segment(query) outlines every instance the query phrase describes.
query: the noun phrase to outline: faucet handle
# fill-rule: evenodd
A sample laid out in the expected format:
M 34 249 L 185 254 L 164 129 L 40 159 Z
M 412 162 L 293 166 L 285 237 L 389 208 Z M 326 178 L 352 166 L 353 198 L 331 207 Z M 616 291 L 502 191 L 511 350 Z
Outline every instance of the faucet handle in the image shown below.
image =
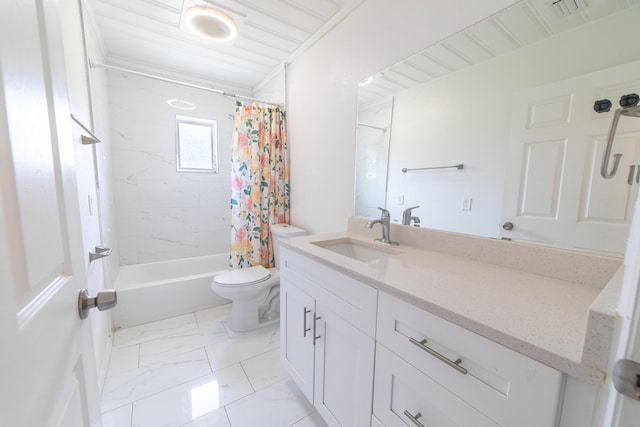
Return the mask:
M 412 210 L 415 209 L 419 208 L 421 206 L 417 205 L 419 206 L 415 206 L 407 208 L 402 212 L 404 213 L 411 213 Z
M 389 210 L 386 209 L 381 207 L 378 207 L 379 210 L 381 210 L 381 218 L 390 218 L 390 214 Z

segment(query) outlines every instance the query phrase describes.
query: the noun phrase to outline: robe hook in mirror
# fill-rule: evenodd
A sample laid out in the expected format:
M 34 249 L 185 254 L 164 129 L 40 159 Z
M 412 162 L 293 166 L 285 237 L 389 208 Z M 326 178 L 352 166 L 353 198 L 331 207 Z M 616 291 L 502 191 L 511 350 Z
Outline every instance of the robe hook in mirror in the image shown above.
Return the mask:
M 616 109 L 609 132 L 602 160 L 601 171 L 601 176 L 607 180 L 615 176 L 619 166 L 622 155 L 620 152 L 613 155 L 613 166 L 609 173 L 609 161 L 611 157 L 612 146 L 619 119 L 621 115 L 636 117 L 640 117 L 640 107 L 636 105 L 640 102 L 640 97 L 636 93 L 623 95 L 620 99 L 619 103 L 622 108 Z M 594 105 L 594 110 L 599 113 L 609 111 L 606 107 L 608 100 L 598 100 Z

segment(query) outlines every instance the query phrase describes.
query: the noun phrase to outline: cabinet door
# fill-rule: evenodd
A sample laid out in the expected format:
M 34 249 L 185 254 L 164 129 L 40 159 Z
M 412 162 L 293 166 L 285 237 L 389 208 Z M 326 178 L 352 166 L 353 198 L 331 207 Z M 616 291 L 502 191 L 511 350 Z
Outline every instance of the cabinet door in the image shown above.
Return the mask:
M 313 343 L 313 318 L 315 310 L 315 304 L 314 299 L 293 284 L 294 279 L 286 275 L 281 276 L 280 292 L 281 314 L 281 361 L 287 370 L 309 401 L 313 403 L 314 348 Z
M 342 318 L 317 302 L 317 311 L 316 330 L 318 338 L 315 347 L 316 358 L 315 373 L 315 396 L 314 405 L 325 421 L 331 426 L 351 427 L 356 426 L 369 426 L 371 422 L 374 356 L 375 342 Z
M 438 383 L 393 353 L 382 345 L 378 344 L 376 356 L 376 381 L 374 397 L 374 415 L 385 427 L 401 427 L 419 425 L 438 427 L 499 427 L 496 423 L 472 407 Z

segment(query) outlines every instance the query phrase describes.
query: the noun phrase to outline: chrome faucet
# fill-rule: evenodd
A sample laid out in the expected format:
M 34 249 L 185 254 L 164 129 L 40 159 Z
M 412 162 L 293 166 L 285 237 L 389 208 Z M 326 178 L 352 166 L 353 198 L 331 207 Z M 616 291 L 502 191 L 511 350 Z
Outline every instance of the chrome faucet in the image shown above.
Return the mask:
M 367 224 L 367 228 L 372 228 L 376 224 L 381 224 L 382 228 L 382 239 L 373 239 L 384 244 L 397 246 L 399 244 L 390 240 L 390 215 L 389 211 L 383 208 L 379 207 L 381 211 L 381 219 L 370 220 Z
M 416 216 L 411 216 L 412 210 L 421 207 L 419 206 L 415 206 L 405 209 L 403 212 L 403 219 L 402 224 L 405 225 L 411 225 L 412 220 L 413 221 L 413 225 L 417 227 L 420 225 L 420 218 Z

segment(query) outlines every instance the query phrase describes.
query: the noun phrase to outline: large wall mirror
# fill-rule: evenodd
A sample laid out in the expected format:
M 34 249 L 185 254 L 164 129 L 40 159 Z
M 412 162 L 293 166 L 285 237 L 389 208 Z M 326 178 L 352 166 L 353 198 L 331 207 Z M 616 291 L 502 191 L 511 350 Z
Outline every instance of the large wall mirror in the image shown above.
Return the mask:
M 420 226 L 469 234 L 622 256 L 640 181 L 640 118 L 621 117 L 612 152 L 623 154 L 616 176 L 605 180 L 600 174 L 600 165 L 612 118 L 622 94 L 640 93 L 640 44 L 635 42 L 640 13 L 640 4 L 635 1 L 586 0 L 572 1 L 525 0 L 372 76 L 371 82 L 362 81 L 359 90 L 355 210 L 357 216 L 378 217 L 377 206 L 389 209 L 394 221 L 402 222 L 404 209 L 416 206 L 411 215 L 420 219 Z M 614 104 L 609 112 L 596 113 L 593 108 L 595 100 L 608 99 Z

